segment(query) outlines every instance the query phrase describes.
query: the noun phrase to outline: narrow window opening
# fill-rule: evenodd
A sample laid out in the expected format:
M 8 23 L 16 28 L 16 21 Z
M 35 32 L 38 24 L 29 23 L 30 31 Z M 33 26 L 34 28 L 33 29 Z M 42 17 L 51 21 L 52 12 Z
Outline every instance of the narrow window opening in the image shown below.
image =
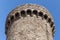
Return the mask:
M 10 21 L 8 19 L 7 24 L 10 25 Z
M 28 15 L 32 16 L 32 12 L 29 8 L 27 11 L 27 12 Z
M 54 23 L 52 21 L 51 23 L 51 27 L 53 27 Z
M 6 27 L 6 30 L 8 30 L 8 27 Z
M 50 23 L 51 22 L 51 18 L 48 18 L 48 22 Z
M 33 14 L 38 15 L 38 14 L 37 10 L 33 10 Z
M 11 16 L 11 21 L 14 21 L 14 16 Z
M 53 26 L 52 32 L 54 32 L 54 28 L 55 29 Z
M 41 16 L 43 16 L 43 12 L 39 12 L 39 16 L 43 17 Z
M 20 16 L 18 12 L 16 14 L 15 12 L 15 17 L 18 18 L 20 17 L 18 16 Z
M 44 18 L 45 19 L 49 18 L 48 17 L 45 13 Z
M 26 16 L 25 10 L 22 10 L 21 12 L 21 16 L 24 17 Z

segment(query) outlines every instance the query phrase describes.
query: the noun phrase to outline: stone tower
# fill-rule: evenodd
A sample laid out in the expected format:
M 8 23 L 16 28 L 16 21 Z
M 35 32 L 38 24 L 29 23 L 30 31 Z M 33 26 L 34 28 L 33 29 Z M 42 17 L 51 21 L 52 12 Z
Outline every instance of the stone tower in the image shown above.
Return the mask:
M 24 4 L 26 5 L 22 5 L 17 7 L 9 13 L 6 20 L 5 29 L 6 29 L 5 32 L 6 36 L 6 40 L 53 40 L 54 28 L 55 30 L 54 25 L 53 18 L 52 17 L 48 11 L 47 9 L 40 5 L 41 6 L 34 4 Z

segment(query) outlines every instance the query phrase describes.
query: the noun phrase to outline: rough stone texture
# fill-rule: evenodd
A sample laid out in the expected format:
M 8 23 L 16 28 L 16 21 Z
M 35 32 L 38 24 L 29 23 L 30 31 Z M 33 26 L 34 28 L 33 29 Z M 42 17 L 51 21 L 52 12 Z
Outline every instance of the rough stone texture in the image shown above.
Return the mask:
M 54 30 L 54 24 L 52 24 L 53 20 L 52 21 L 52 16 L 50 14 L 44 7 L 38 5 L 32 4 L 34 5 L 30 4 L 26 4 L 21 6 L 20 6 L 16 8 L 11 12 L 10 13 L 7 18 L 6 25 L 6 36 L 7 38 L 5 39 L 10 40 L 53 40 L 53 36 L 54 32 L 53 34 Z M 25 18 L 24 13 L 22 17 L 21 10 L 25 10 L 26 11 L 27 9 L 31 9 L 33 12 L 33 10 L 37 10 L 38 13 L 36 14 L 35 15 L 32 11 L 32 16 L 26 12 L 25 12 L 26 16 Z M 39 12 L 42 11 L 43 13 L 43 14 L 42 18 L 40 15 L 39 17 Z M 16 17 L 15 16 L 16 11 L 17 13 L 18 11 L 20 15 Z M 48 18 L 46 19 L 45 20 L 46 17 L 44 15 L 47 14 Z M 49 22 L 48 20 L 50 17 L 51 21 Z M 14 16 L 12 19 L 11 16 Z M 23 18 L 23 16 L 24 16 L 24 17 Z M 18 18 L 17 19 L 17 17 L 18 17 Z M 9 21 L 8 22 L 8 20 L 9 20 Z M 12 20 L 13 20 L 13 21 L 12 22 Z M 51 27 L 51 25 L 52 25 L 52 26 Z

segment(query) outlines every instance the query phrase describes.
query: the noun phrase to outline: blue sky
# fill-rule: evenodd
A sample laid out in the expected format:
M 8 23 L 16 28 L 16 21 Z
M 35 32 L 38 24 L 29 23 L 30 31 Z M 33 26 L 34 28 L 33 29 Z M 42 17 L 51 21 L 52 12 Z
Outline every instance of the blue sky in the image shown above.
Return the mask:
M 5 24 L 6 18 L 10 11 L 14 9 L 16 7 L 23 4 L 29 3 L 42 5 L 48 9 L 53 17 L 55 25 L 56 30 L 54 38 L 54 40 L 60 40 L 60 0 L 0 0 L 0 40 L 6 40 L 5 29 Z

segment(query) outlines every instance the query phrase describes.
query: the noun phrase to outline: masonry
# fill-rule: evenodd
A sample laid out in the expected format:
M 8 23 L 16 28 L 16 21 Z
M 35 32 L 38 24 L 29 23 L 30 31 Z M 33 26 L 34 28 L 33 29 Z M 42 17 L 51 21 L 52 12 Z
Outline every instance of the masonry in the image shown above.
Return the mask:
M 55 28 L 54 22 L 52 17 L 49 11 L 44 7 L 40 5 L 34 4 L 26 4 L 19 6 L 12 10 L 8 15 L 6 21 L 5 28 L 6 40 L 53 40 L 53 39 Z

